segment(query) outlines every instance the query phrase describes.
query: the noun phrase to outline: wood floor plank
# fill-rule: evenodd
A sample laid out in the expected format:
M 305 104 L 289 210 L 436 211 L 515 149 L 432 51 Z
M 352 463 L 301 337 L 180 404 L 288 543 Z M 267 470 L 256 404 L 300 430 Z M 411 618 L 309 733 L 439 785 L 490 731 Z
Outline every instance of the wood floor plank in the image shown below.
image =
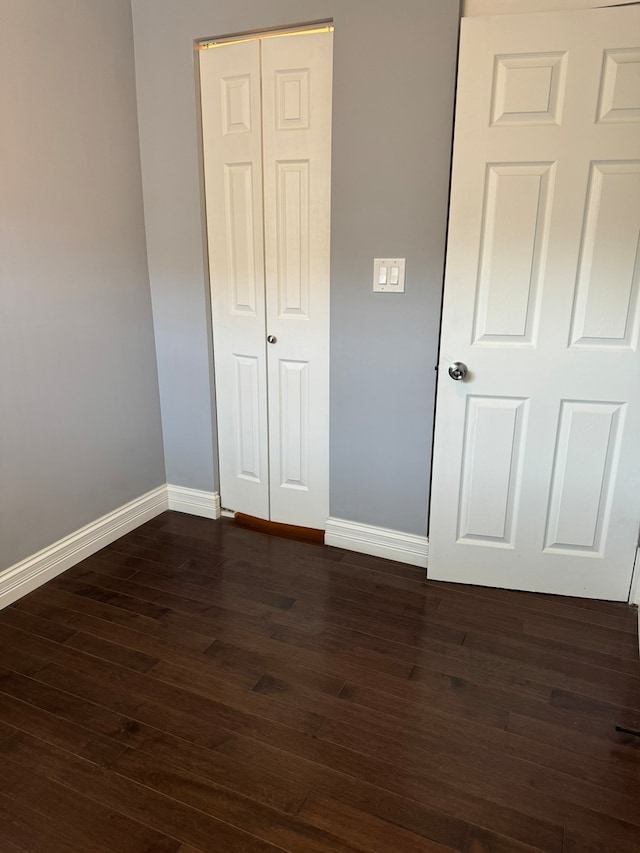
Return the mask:
M 156 625 L 157 630 L 150 633 L 116 623 L 107 618 L 94 616 L 86 613 L 73 612 L 68 619 L 68 624 L 86 635 L 106 640 L 129 649 L 140 651 L 159 661 L 188 666 L 195 661 L 202 661 L 202 654 L 217 641 L 212 637 L 190 631 L 175 630 L 163 622 L 160 626 Z
M 488 631 L 482 632 L 468 631 L 463 641 L 465 646 L 498 654 L 510 659 L 526 661 L 534 663 L 545 660 L 550 667 L 562 672 L 571 671 L 572 662 L 583 663 L 613 672 L 619 672 L 638 677 L 640 662 L 626 655 L 622 656 L 584 648 L 577 644 L 571 644 L 524 634 L 500 635 L 493 634 Z M 554 665 L 553 657 L 557 658 Z
M 489 748 L 475 747 L 465 742 L 458 750 L 453 738 L 439 746 L 437 740 L 414 747 L 412 754 L 407 756 L 400 738 L 378 736 L 374 741 L 369 732 L 345 724 L 326 721 L 319 736 L 372 757 L 382 753 L 388 762 L 396 766 L 401 762 L 406 771 L 420 775 L 427 773 L 433 779 L 440 779 L 477 795 L 494 790 L 501 791 L 504 781 L 508 780 L 513 788 L 540 789 L 570 803 L 580 804 L 630 823 L 640 823 L 640 816 L 635 799 L 616 790 L 606 789 L 601 785 L 588 782 L 576 774 L 570 774 L 524 760 L 510 752 L 499 752 Z
M 295 598 L 284 593 L 281 586 L 279 590 L 274 588 L 273 584 L 258 585 L 251 583 L 229 580 L 230 574 L 225 566 L 225 581 L 213 583 L 209 575 L 199 574 L 182 569 L 169 569 L 160 565 L 138 570 L 135 574 L 127 578 L 139 592 L 139 585 L 162 591 L 178 590 L 186 595 L 208 603 L 224 606 L 227 600 L 232 609 L 239 604 L 238 600 L 264 604 L 277 610 L 288 610 L 295 602 Z M 94 571 L 87 571 L 78 577 L 101 586 L 110 583 L 104 576 L 101 565 L 95 565 Z
M 0 853 L 287 853 L 638 853 L 640 846 L 640 738 L 616 730 L 617 723 L 633 728 L 640 724 L 640 676 L 636 610 L 624 605 L 432 582 L 419 569 L 347 551 L 267 536 L 233 525 L 167 511 L 0 612 Z
M 0 751 L 35 773 L 44 773 L 49 778 L 110 808 L 117 809 L 130 818 L 146 826 L 153 824 L 155 829 L 176 840 L 199 845 L 206 850 L 212 843 L 230 853 L 272 853 L 279 848 L 257 838 L 250 832 L 235 829 L 226 823 L 180 802 L 173 797 L 158 793 L 147 786 L 131 780 L 112 770 L 100 767 L 28 736 L 19 735 L 1 745 Z
M 128 592 L 123 593 L 107 588 L 88 583 L 85 579 L 79 580 L 62 576 L 50 582 L 53 587 L 101 602 L 138 614 L 147 616 L 154 619 L 158 619 L 168 611 L 168 607 L 153 603 L 147 599 L 143 599 L 129 595 Z
M 37 670 L 36 678 L 41 682 L 55 686 L 116 712 L 130 715 L 153 726 L 175 733 L 187 727 L 190 733 L 208 730 L 205 724 L 250 732 L 260 738 L 285 740 L 298 730 L 302 734 L 313 734 L 320 726 L 323 720 L 318 714 L 303 708 L 289 708 L 266 696 L 243 690 L 223 679 L 187 679 L 186 671 L 174 673 L 173 680 L 153 678 L 126 670 L 110 663 L 81 655 L 68 657 L 63 663 L 51 663 L 24 655 L 20 666 L 25 675 Z
M 149 672 L 159 663 L 160 658 L 155 655 L 151 655 L 138 649 L 133 649 L 127 646 L 88 634 L 77 630 L 71 637 L 64 641 L 64 646 L 97 658 L 108 660 L 126 668 L 143 673 Z
M 346 853 L 360 849 L 343 839 L 336 838 L 333 834 L 291 817 L 211 784 L 207 784 L 188 770 L 164 763 L 156 757 L 130 750 L 115 763 L 114 769 L 127 778 L 148 786 L 160 793 L 214 817 L 234 827 L 251 826 L 252 832 L 260 839 L 295 853 Z
M 424 838 L 388 822 L 356 810 L 337 801 L 316 797 L 308 797 L 300 813 L 300 818 L 318 828 L 331 831 L 344 839 L 357 838 L 360 849 L 372 853 L 386 853 L 390 850 L 403 851 L 403 853 L 453 853 L 454 849 Z
M 464 603 L 472 608 L 485 607 L 489 604 L 500 606 L 508 605 L 510 612 L 520 614 L 524 618 L 533 618 L 536 614 L 544 618 L 551 617 L 581 622 L 587 625 L 597 625 L 627 631 L 634 634 L 635 630 L 632 609 L 623 603 L 595 602 L 596 607 L 590 607 L 590 600 L 538 594 L 534 595 L 528 593 L 509 590 L 429 581 L 426 585 L 433 587 L 436 594 L 445 601 Z
M 330 594 L 340 598 L 362 600 L 362 596 L 370 596 L 382 588 L 407 593 L 427 590 L 424 581 L 382 572 L 375 569 L 352 565 L 335 559 L 331 559 L 332 548 L 328 548 L 320 555 L 297 554 L 294 559 L 289 556 L 285 559 L 276 559 L 271 556 L 267 559 L 261 558 L 259 554 L 251 553 L 241 557 L 241 552 L 232 557 L 228 557 L 225 564 L 244 574 L 258 576 L 265 574 L 265 567 L 269 568 L 269 574 L 275 572 L 284 575 L 306 577 L 323 586 L 325 595 Z M 189 568 L 194 571 L 206 572 L 209 566 L 208 561 L 195 558 L 189 561 Z M 431 589 L 429 594 L 436 600 L 437 594 Z
M 338 743 L 349 744 L 350 732 L 357 731 L 362 739 L 373 744 L 386 744 L 387 755 L 396 754 L 399 762 L 403 752 L 405 739 L 410 737 L 417 755 L 424 751 L 444 762 L 450 757 L 467 762 L 476 761 L 483 765 L 487 754 L 489 759 L 497 754 L 502 756 L 504 764 L 508 765 L 510 758 L 558 771 L 616 792 L 620 790 L 622 778 L 635 782 L 637 774 L 634 767 L 635 755 L 624 747 L 619 748 L 620 760 L 614 762 L 610 746 L 594 739 L 588 740 L 581 736 L 580 740 L 583 750 L 592 742 L 609 752 L 608 758 L 599 760 L 584 757 L 582 753 L 568 751 L 561 744 L 561 734 L 554 746 L 497 728 L 475 723 L 472 728 L 461 727 L 454 718 L 431 710 L 425 713 L 421 724 L 410 725 L 405 719 L 400 730 L 397 719 L 391 715 L 351 713 L 352 705 L 347 703 L 345 710 L 328 715 L 319 734 Z
M 7 718 L 3 715 L 0 721 L 0 742 L 5 740 L 12 736 L 15 730 L 10 724 Z
M 489 830 L 474 827 L 470 835 L 465 853 L 535 853 L 539 849 L 525 843 L 518 842 L 513 839 L 502 836 Z
M 184 613 L 190 616 L 223 617 L 235 613 L 239 615 L 266 621 L 282 609 L 273 605 L 242 598 L 223 597 L 214 592 L 210 592 L 199 587 L 192 589 L 186 584 L 176 581 L 158 578 L 153 582 L 153 586 L 136 582 L 137 574 L 130 580 L 118 582 L 109 577 L 93 572 L 88 574 L 80 581 L 65 579 L 56 579 L 51 583 L 56 587 L 110 603 L 115 603 L 144 614 L 158 619 L 172 610 Z M 124 595 L 115 589 L 124 589 Z
M 79 616 L 98 619 L 154 637 L 163 638 L 180 646 L 186 646 L 191 649 L 202 651 L 208 647 L 215 638 L 211 635 L 203 635 L 190 630 L 185 626 L 174 632 L 166 622 L 147 617 L 142 617 L 113 605 L 99 602 L 46 585 L 31 595 L 14 603 L 11 607 L 28 612 L 37 612 L 47 619 L 69 623 Z
M 24 853 L 77 853 L 78 848 L 75 840 L 70 842 L 58 838 L 51 832 L 52 828 L 49 821 L 23 804 L 12 799 L 0 793 L 0 840 L 6 849 L 16 848 Z
M 105 558 L 103 552 L 89 557 L 69 570 L 65 573 L 66 577 L 80 580 L 88 573 L 95 571 L 108 576 L 118 579 L 125 580 L 137 573 L 138 567 L 133 568 L 118 560 L 110 560 Z M 151 564 L 154 570 L 159 564 Z
M 80 792 L 71 790 L 27 769 L 20 764 L 6 758 L 0 765 L 0 793 L 27 806 L 44 820 L 41 825 L 61 834 L 63 840 L 76 844 L 76 850 L 90 850 L 94 853 L 136 853 L 141 850 L 152 850 L 165 853 L 175 853 L 179 846 L 178 842 L 147 827 L 84 796 Z
M 24 847 L 20 847 L 4 838 L 3 839 L 3 847 L 4 853 L 29 853 Z M 0 838 L 2 831 L 0 827 Z
M 570 644 L 586 650 L 591 650 L 600 654 L 611 655 L 628 659 L 633 662 L 637 661 L 638 651 L 637 635 L 631 632 L 594 625 L 587 626 L 574 620 L 559 620 L 547 616 L 523 620 L 523 633 L 528 636 Z
M 19 719 L 21 730 L 47 740 L 38 713 L 32 725 L 39 726 L 38 731 L 28 726 L 29 721 L 35 712 L 27 713 L 21 704 L 11 712 L 7 696 L 39 711 L 44 711 L 56 718 L 85 728 L 94 734 L 102 735 L 126 743 L 132 731 L 137 731 L 139 722 L 127 715 L 114 711 L 81 696 L 82 686 L 79 675 L 61 669 L 54 674 L 62 676 L 55 684 L 49 684 L 15 671 L 0 671 L 0 691 L 2 697 L 4 713 L 8 715 L 8 719 Z M 86 757 L 83 751 L 84 737 L 77 733 L 67 742 L 57 739 L 53 734 L 49 737 L 52 743 L 76 752 L 82 757 Z M 99 763 L 94 751 L 95 739 L 91 739 L 91 759 Z M 47 666 L 40 671 L 47 679 Z M 63 687 L 71 687 L 75 693 L 67 692 Z
M 336 603 L 330 612 L 323 611 L 321 604 L 298 601 L 289 611 L 278 615 L 278 621 L 286 626 L 311 625 L 316 624 L 323 625 L 327 624 L 348 627 L 379 637 L 419 647 L 425 632 L 425 621 L 416 617 L 410 617 L 367 610 L 366 606 L 358 607 L 350 603 Z M 435 621 L 429 621 L 429 635 L 443 641 L 458 644 L 464 642 L 465 630 L 458 625 L 442 624 Z
M 249 767 L 220 754 L 215 755 L 208 749 L 134 720 L 119 716 L 97 706 L 28 679 L 15 676 L 13 683 L 4 685 L 5 689 L 12 689 L 13 693 L 0 693 L 0 716 L 15 723 L 16 729 L 99 764 L 107 765 L 114 762 L 127 746 L 164 757 L 167 761 L 177 763 L 186 762 L 191 770 L 208 779 L 287 813 L 295 813 L 305 798 L 299 787 L 265 769 L 253 766 Z M 76 725 L 72 720 L 82 718 L 83 727 Z M 214 737 L 208 736 L 206 746 L 214 744 Z M 45 708 L 55 709 L 55 714 Z
M 470 825 L 474 824 L 498 830 L 515 839 L 524 839 L 546 851 L 561 851 L 563 829 L 543 819 L 532 818 L 506 806 L 470 794 L 439 780 L 423 779 L 418 797 L 409 797 L 407 787 L 400 786 L 401 794 L 389 789 L 390 780 L 381 777 L 382 788 L 373 784 L 375 777 L 367 772 L 365 782 L 360 774 L 350 773 L 333 768 L 329 752 L 305 756 L 274 747 L 267 747 L 265 751 L 271 763 L 284 773 L 303 782 L 313 778 L 314 791 L 349 804 L 354 808 L 386 820 L 429 839 L 461 850 L 465 849 Z M 219 744 L 215 750 L 247 761 L 254 752 L 253 743 L 241 736 L 235 736 Z
M 63 644 L 8 625 L 0 625 L 0 644 L 4 643 L 6 648 L 15 643 L 24 652 L 43 659 L 78 666 L 86 670 L 89 667 L 101 665 L 108 662 L 127 669 L 142 673 L 148 672 L 154 665 L 158 663 L 158 659 L 113 643 L 89 636 L 79 637 L 77 632 Z M 75 638 L 75 644 L 71 643 Z
M 635 730 L 640 730 L 640 694 L 636 693 L 626 692 L 620 697 L 619 702 L 597 700 L 566 689 L 554 688 L 551 693 L 550 702 L 552 706 L 586 713 Z
M 426 651 L 416 657 L 419 661 L 414 667 L 410 676 L 412 680 L 423 681 L 433 672 L 440 673 L 470 681 L 477 681 L 479 676 L 487 687 L 494 686 L 543 699 L 547 698 L 558 683 L 558 672 L 543 667 L 541 660 L 537 665 L 522 663 L 516 669 L 511 662 L 495 655 L 463 647 L 458 650 L 448 649 L 444 655 Z M 637 692 L 640 687 L 640 680 L 619 674 L 612 678 L 607 671 L 577 664 L 568 668 L 571 673 L 562 680 L 567 689 L 598 700 L 609 701 L 623 691 L 625 696 Z
M 15 627 L 43 638 L 61 642 L 71 638 L 75 634 L 77 629 L 61 622 L 54 621 L 11 607 L 0 610 L 0 623 Z
M 90 760 L 98 764 L 109 764 L 121 754 L 124 748 L 121 744 L 102 734 L 29 702 L 3 690 L 12 690 L 8 678 L 0 686 L 0 714 L 2 719 L 13 725 L 13 729 L 32 735 Z M 23 684 L 22 696 L 29 695 L 30 680 L 22 678 Z M 64 709 L 59 705 L 52 704 L 53 709 L 57 712 Z M 20 691 L 19 685 L 15 690 Z
M 191 773 L 211 782 L 220 788 L 226 789 L 284 814 L 293 815 L 297 814 L 308 792 L 307 788 L 278 775 L 273 769 L 259 765 L 254 761 L 249 765 L 205 747 L 197 745 L 148 727 L 141 726 L 136 736 L 129 739 L 128 744 L 137 750 L 176 768 L 187 767 Z
M 367 649 L 356 649 L 352 643 L 327 639 L 324 632 L 309 634 L 296 629 L 282 627 L 271 628 L 270 636 L 266 638 L 262 635 L 256 637 L 254 632 L 238 630 L 234 625 L 216 623 L 219 641 L 250 653 L 263 654 L 273 659 L 283 658 L 304 667 L 321 671 L 327 671 L 329 665 L 334 672 L 338 672 L 343 680 L 367 677 L 365 673 L 371 670 L 370 677 L 375 678 L 377 674 L 406 680 L 411 674 L 412 666 Z
M 621 767 L 627 766 L 636 777 L 637 773 L 636 762 L 640 745 L 637 738 L 611 729 L 610 737 L 606 739 L 595 738 L 548 722 L 534 719 L 524 714 L 510 713 L 505 730 L 529 738 L 537 745 L 547 745 L 584 756 L 598 769 L 603 761 L 615 775 L 621 772 Z
M 422 582 L 425 578 L 425 573 L 424 569 L 388 560 L 378 557 L 351 551 L 344 551 L 341 560 L 341 564 L 345 564 L 349 566 L 365 567 L 382 574 L 405 578 L 417 582 Z

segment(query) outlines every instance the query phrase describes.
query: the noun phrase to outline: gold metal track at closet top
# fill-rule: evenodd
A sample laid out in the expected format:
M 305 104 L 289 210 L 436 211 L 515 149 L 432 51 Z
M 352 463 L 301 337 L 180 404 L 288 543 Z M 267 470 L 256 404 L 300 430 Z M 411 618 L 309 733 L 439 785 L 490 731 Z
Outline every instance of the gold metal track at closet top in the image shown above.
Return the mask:
M 232 44 L 249 41 L 305 35 L 316 33 L 324 33 L 333 32 L 335 26 L 331 23 L 323 23 L 320 25 L 314 24 L 307 26 L 298 26 L 294 28 L 281 30 L 250 33 L 243 35 L 238 34 L 236 35 L 225 36 L 197 43 L 196 46 L 197 50 L 206 50 L 219 47 L 223 47 Z

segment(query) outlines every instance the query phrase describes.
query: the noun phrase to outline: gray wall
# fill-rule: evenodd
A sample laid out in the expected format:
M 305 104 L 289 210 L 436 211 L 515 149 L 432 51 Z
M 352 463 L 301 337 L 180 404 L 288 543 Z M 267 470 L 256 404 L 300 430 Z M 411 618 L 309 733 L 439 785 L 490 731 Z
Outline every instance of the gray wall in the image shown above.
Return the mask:
M 5 568 L 165 481 L 152 321 L 145 246 L 135 94 L 130 0 L 0 0 L 0 569 Z
M 196 87 L 192 41 L 210 36 L 334 17 L 335 23 L 331 294 L 331 515 L 420 534 L 426 531 L 437 344 L 443 270 L 458 20 L 458 0 L 132 0 L 148 252 L 154 310 L 168 482 L 204 490 L 217 487 L 213 408 L 209 310 L 205 269 Z M 372 294 L 372 258 L 393 255 L 407 257 L 406 295 Z

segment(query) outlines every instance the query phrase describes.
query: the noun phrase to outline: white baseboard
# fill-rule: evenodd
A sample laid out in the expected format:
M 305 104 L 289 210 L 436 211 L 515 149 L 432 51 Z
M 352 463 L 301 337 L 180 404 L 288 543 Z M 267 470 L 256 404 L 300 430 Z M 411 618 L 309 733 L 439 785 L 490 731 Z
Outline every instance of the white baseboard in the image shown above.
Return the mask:
M 336 518 L 329 518 L 326 525 L 325 544 L 341 548 L 426 568 L 428 557 L 428 537 L 410 534 L 395 530 L 358 523 Z
M 169 509 L 213 519 L 220 518 L 220 499 L 218 494 L 169 485 L 163 485 L 115 510 L 58 541 L 0 573 L 0 609 L 5 607 L 142 524 Z
M 216 520 L 221 517 L 221 506 L 220 497 L 217 492 L 209 492 L 171 485 L 167 485 L 168 509 Z
M 0 573 L 0 610 L 46 582 L 167 509 L 167 487 L 164 485 L 122 506 Z

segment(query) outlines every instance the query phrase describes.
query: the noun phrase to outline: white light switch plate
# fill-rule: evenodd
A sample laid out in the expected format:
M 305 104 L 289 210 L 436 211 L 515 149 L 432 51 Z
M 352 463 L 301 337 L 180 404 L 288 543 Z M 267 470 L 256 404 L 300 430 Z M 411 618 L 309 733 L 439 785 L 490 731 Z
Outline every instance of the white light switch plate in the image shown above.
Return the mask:
M 403 293 L 405 289 L 405 258 L 374 258 L 373 285 L 373 292 Z M 397 284 L 391 283 L 395 275 L 397 275 Z M 387 279 L 381 284 L 381 267 L 383 271 L 382 279 Z

